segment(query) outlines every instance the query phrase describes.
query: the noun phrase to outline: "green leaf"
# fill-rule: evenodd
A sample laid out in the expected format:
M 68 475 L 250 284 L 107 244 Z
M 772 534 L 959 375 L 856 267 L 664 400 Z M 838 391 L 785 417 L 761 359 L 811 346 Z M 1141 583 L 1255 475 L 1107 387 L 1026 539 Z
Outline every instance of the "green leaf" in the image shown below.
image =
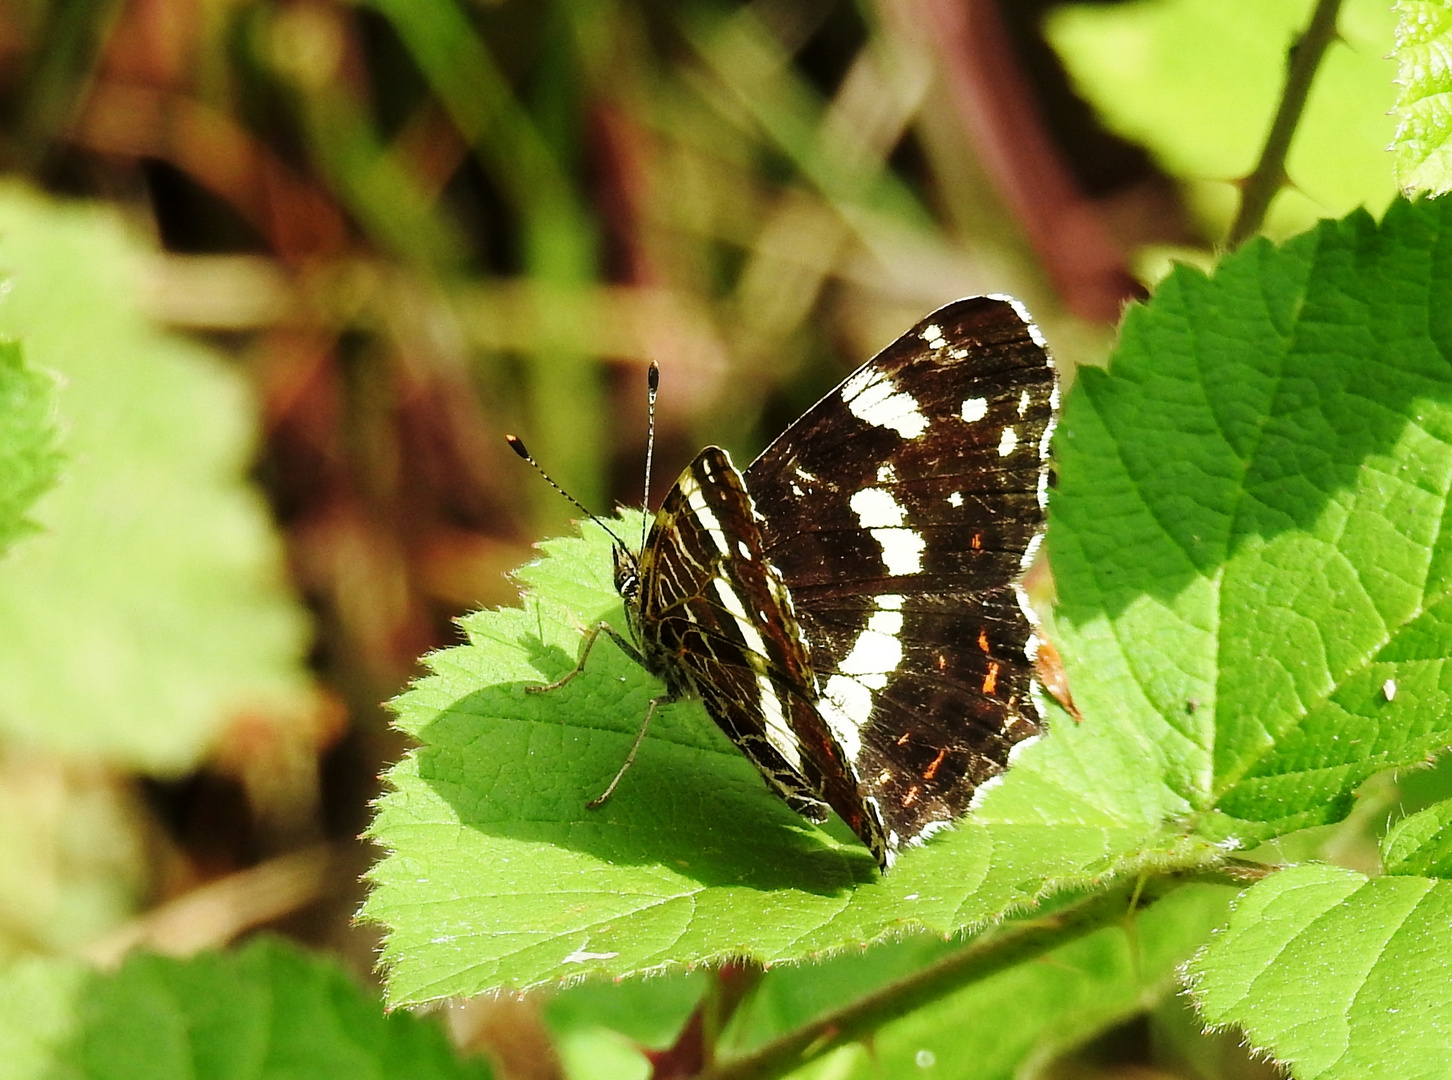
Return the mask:
M 1238 202 L 1234 182 L 1252 172 L 1283 88 L 1287 48 L 1308 23 L 1314 0 L 1267 4 L 1259 0 L 1139 0 L 1134 3 L 1069 5 L 1055 9 L 1044 25 L 1047 35 L 1081 91 L 1112 129 L 1147 146 L 1167 171 L 1187 181 L 1187 194 L 1205 221 L 1220 233 L 1228 226 Z M 1387 57 L 1393 42 L 1394 19 L 1383 0 L 1347 0 L 1339 17 L 1340 39 L 1332 43 L 1317 74 L 1285 166 L 1291 185 L 1273 202 L 1265 233 L 1283 238 L 1310 226 L 1317 218 L 1343 214 L 1360 205 L 1379 213 L 1396 193 L 1386 148 L 1393 138 L 1394 69 Z
M 1007 1080 L 1039 1072 L 1056 1058 L 1116 1024 L 1123 1023 L 1177 989 L 1176 970 L 1222 919 L 1236 890 L 1218 885 L 1183 888 L 1135 917 L 1132 932 L 1114 925 L 1048 954 L 1035 963 L 1022 964 L 940 1000 L 876 1032 L 869 1046 L 861 1044 L 839 1051 L 833 1076 L 869 1079 L 885 1076 L 931 1075 L 936 1080 Z
M 1391 874 L 1444 878 L 1452 876 L 1452 800 L 1447 800 L 1402 819 L 1384 837 L 1381 847 L 1384 873 Z
M 1279 247 L 1259 240 L 1224 260 L 1212 279 L 1182 266 L 1163 283 L 1153 303 L 1130 311 L 1110 370 L 1081 369 L 1057 435 L 1060 486 L 1051 504 L 1049 546 L 1059 594 L 1057 626 L 1076 700 L 1090 723 L 1124 712 L 1149 741 L 1187 822 L 1204 837 L 1244 845 L 1346 816 L 1356 787 L 1377 770 L 1419 763 L 1452 743 L 1452 706 L 1443 674 L 1452 645 L 1447 519 L 1452 478 L 1452 250 L 1452 202 L 1394 203 L 1380 227 L 1360 211 Z
M 1452 43 L 1452 6 L 1444 0 L 1401 0 L 1394 6 L 1399 17 L 1394 54 L 1398 67 L 1397 125 L 1393 147 L 1396 179 L 1404 191 L 1440 194 L 1452 189 L 1452 112 L 1448 108 L 1448 93 L 1452 88 L 1452 72 L 1445 60 Z
M 160 772 L 188 769 L 207 751 L 222 727 L 244 711 L 292 719 L 311 707 L 310 689 L 300 663 L 308 634 L 304 618 L 282 583 L 281 554 L 260 498 L 244 481 L 253 439 L 254 410 L 242 377 L 196 343 L 157 332 L 134 301 L 142 253 L 112 213 L 96 208 L 50 204 L 13 186 L 0 189 L 0 272 L 9 288 L 0 305 L 0 334 L 23 337 L 31 361 L 62 376 L 59 408 L 66 419 L 67 480 L 43 497 L 32 513 L 44 532 L 13 551 L 0 570 L 0 736 L 82 757 Z
M 422 744 L 391 771 L 371 834 L 389 853 L 375 868 L 364 914 L 389 928 L 384 957 L 391 1001 L 405 1003 L 600 972 L 619 975 L 740 955 L 768 962 L 801 959 L 921 928 L 942 934 L 980 926 L 1062 889 L 1163 862 L 1190 863 L 1213 857 L 1213 850 L 1158 831 L 1168 800 L 1145 737 L 1114 722 L 1078 725 L 1063 717 L 1054 736 L 1029 747 L 1006 779 L 960 827 L 904 854 L 892 872 L 880 877 L 867 851 L 840 823 L 818 830 L 790 811 L 695 702 L 662 709 L 613 800 L 596 812 L 584 808 L 620 766 L 658 684 L 603 638 L 582 677 L 547 696 L 524 691 L 568 671 L 581 645 L 581 628 L 607 616 L 624 625 L 607 536 L 592 525 L 585 538 L 548 541 L 544 559 L 524 569 L 525 609 L 477 613 L 462 622 L 471 643 L 427 657 L 432 674 L 396 702 L 399 727 Z M 641 518 L 630 514 L 614 526 L 622 535 L 638 535 Z
M 8 1080 L 72 1080 L 74 1073 L 69 1074 L 56 1067 L 57 1059 L 64 1051 L 76 1027 L 77 1004 L 82 997 L 92 975 L 85 964 L 73 959 L 29 957 L 0 967 L 0 1057 Z
M 55 482 L 61 459 L 53 446 L 58 438 L 54 418 L 54 386 L 52 380 L 25 364 L 19 342 L 0 341 L 0 555 L 18 539 L 38 529 L 26 516 L 34 501 Z
M 708 984 L 710 976 L 700 969 L 689 972 L 676 972 L 665 976 L 619 981 L 590 980 L 563 988 L 549 999 L 544 1010 L 545 1019 L 554 1032 L 563 1033 L 603 1028 L 622 1034 L 637 1044 L 662 1049 L 672 1043 L 689 1017 Z
M 138 793 L 107 769 L 69 765 L 47 755 L 10 751 L 0 755 L 0 958 L 20 952 L 74 953 L 136 914 L 154 887 L 150 860 L 154 857 L 155 826 L 138 803 Z
M 458 1060 L 438 1024 L 401 1012 L 389 1014 L 333 961 L 310 955 L 277 939 L 258 938 L 233 954 L 205 953 L 184 961 L 137 953 L 111 974 L 97 974 L 69 961 L 30 960 L 0 972 L 0 1049 L 8 1077 L 62 1080 L 105 1077 L 109 1080 L 246 1080 L 253 1077 L 359 1078 L 425 1080 L 483 1080 L 491 1074 L 483 1062 Z
M 1247 890 L 1237 902 L 1228 925 L 1190 965 L 1191 989 L 1204 1019 L 1212 1025 L 1234 1024 L 1245 1030 L 1253 1046 L 1287 1066 L 1298 1080 L 1326 1080 L 1417 1077 L 1423 1080 L 1452 1076 L 1452 1031 L 1446 1023 L 1452 1000 L 1445 958 L 1452 954 L 1452 884 L 1405 876 L 1373 878 L 1335 867 L 1306 865 L 1276 873 Z

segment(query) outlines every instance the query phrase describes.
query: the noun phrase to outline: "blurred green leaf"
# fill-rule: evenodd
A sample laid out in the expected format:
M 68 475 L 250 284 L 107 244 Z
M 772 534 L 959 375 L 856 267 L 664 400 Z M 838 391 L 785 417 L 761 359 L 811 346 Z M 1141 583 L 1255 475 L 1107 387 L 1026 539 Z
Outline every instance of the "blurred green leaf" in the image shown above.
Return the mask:
M 58 433 L 53 415 L 55 388 L 50 378 L 26 365 L 19 342 L 0 341 L 0 555 L 18 539 L 35 531 L 37 527 L 26 515 L 37 498 L 54 483 L 59 471 L 61 459 L 55 448 Z
M 1284 83 L 1287 48 L 1308 23 L 1313 0 L 1267 4 L 1256 0 L 1136 0 L 1114 5 L 1069 5 L 1053 10 L 1044 31 L 1083 93 L 1113 130 L 1150 148 L 1166 170 L 1189 183 L 1189 194 L 1205 222 L 1220 235 L 1237 208 L 1234 182 L 1250 173 L 1262 147 Z M 1396 191 L 1387 149 L 1394 135 L 1395 70 L 1387 57 L 1393 43 L 1394 17 L 1382 0 L 1346 0 L 1339 19 L 1340 39 L 1331 45 L 1315 80 L 1285 166 L 1291 185 L 1273 202 L 1264 232 L 1281 239 L 1310 226 L 1319 217 L 1341 215 L 1360 205 L 1380 214 Z
M 905 854 L 890 874 L 881 877 L 865 848 L 839 823 L 818 830 L 790 811 L 694 702 L 662 709 L 620 789 L 601 811 L 585 809 L 621 763 L 657 684 L 606 642 L 592 654 L 586 676 L 547 696 L 523 691 L 567 670 L 580 647 L 580 628 L 606 615 L 620 623 L 622 609 L 611 580 L 610 540 L 592 526 L 586 538 L 549 541 L 545 558 L 520 572 L 527 589 L 524 609 L 481 612 L 463 621 L 471 643 L 426 658 L 433 674 L 396 702 L 399 727 L 424 744 L 393 769 L 371 835 L 390 852 L 370 873 L 375 885 L 363 914 L 386 925 L 390 998 L 400 1004 L 506 985 L 525 986 L 594 971 L 624 974 L 735 956 L 792 961 L 920 928 L 945 933 L 982 925 L 1064 888 L 1144 866 L 1209 858 L 1212 852 L 1157 829 L 1165 809 L 1163 785 L 1140 737 L 1113 724 L 1059 724 L 1054 736 L 1028 748 L 1007 778 L 959 828 Z M 616 526 L 623 536 L 639 533 L 640 516 L 628 514 Z
M 1452 799 L 1437 804 L 1401 820 L 1387 834 L 1382 843 L 1383 870 L 1389 874 L 1452 878 Z
M 49 756 L 11 751 L 0 756 L 0 954 L 35 951 L 51 953 L 73 953 L 136 914 L 153 885 L 149 863 L 155 839 L 133 790 L 106 769 L 68 766 Z
M 1394 54 L 1398 65 L 1397 127 L 1393 147 L 1397 181 L 1406 193 L 1425 191 L 1436 195 L 1452 189 L 1452 114 L 1447 107 L 1447 96 L 1452 87 L 1452 71 L 1446 60 L 1452 45 L 1452 6 L 1444 0 L 1401 0 L 1394 6 L 1399 17 Z
M 483 1061 L 459 1061 L 438 1024 L 401 1012 L 389 1014 L 333 961 L 306 953 L 277 939 L 261 938 L 230 954 L 205 953 L 184 961 L 145 954 L 132 955 L 115 973 L 94 973 L 71 961 L 34 960 L 0 971 L 0 1050 L 7 1077 L 64 1080 L 90 1078 L 164 1080 L 232 1080 L 291 1077 L 348 1080 L 487 1078 L 491 1073 Z
M 1189 966 L 1193 994 L 1205 1020 L 1212 1025 L 1236 1024 L 1246 1032 L 1252 1046 L 1283 1064 L 1297 1080 L 1326 1080 L 1417 1077 L 1426 1080 L 1452 1076 L 1452 1033 L 1444 1020 L 1452 1008 L 1452 884 L 1405 876 L 1370 878 L 1341 868 L 1309 865 L 1284 870 L 1254 885 L 1237 901 L 1227 928 Z
M 563 988 L 550 998 L 545 1008 L 545 1017 L 550 1027 L 558 1033 L 604 1028 L 617 1032 L 644 1046 L 663 1047 L 670 1045 L 696 1006 L 710 979 L 709 973 L 699 970 L 622 981 L 590 980 Z
M 1123 927 L 1107 927 L 1083 939 L 953 994 L 877 1032 L 870 1046 L 853 1047 L 851 1067 L 835 1074 L 845 1077 L 928 1075 L 940 1080 L 1011 1080 L 1036 1071 L 1114 1024 L 1124 1022 L 1177 989 L 1176 970 L 1223 919 L 1235 890 L 1229 887 L 1199 886 L 1179 891 L 1134 917 L 1132 933 Z
M 11 285 L 0 307 L 0 333 L 24 337 L 31 360 L 63 377 L 59 407 L 66 418 L 67 479 L 36 506 L 33 516 L 45 533 L 16 549 L 0 568 L 0 729 L 5 737 L 67 753 L 162 772 L 188 769 L 205 753 L 223 725 L 244 711 L 299 718 L 312 703 L 300 661 L 308 634 L 304 618 L 282 584 L 280 551 L 261 500 L 244 481 L 255 419 L 246 388 L 240 377 L 195 343 L 159 333 L 143 317 L 133 301 L 141 254 L 112 213 L 93 207 L 54 205 L 12 186 L 0 191 L 0 272 Z
M 1447 518 L 1452 477 L 1452 264 L 1452 202 L 1395 203 L 1379 226 L 1360 211 L 1278 247 L 1257 240 L 1224 260 L 1212 279 L 1182 266 L 1162 284 L 1152 304 L 1130 311 L 1110 370 L 1081 369 L 1056 438 L 1060 485 L 1051 503 L 1049 545 L 1059 597 L 1056 620 L 1075 698 L 1090 723 L 1124 712 L 1147 741 L 1188 821 L 1201 836 L 1245 845 L 1345 817 L 1357 786 L 1378 770 L 1419 763 L 1452 743 L 1452 702 L 1441 674 L 1452 651 Z
M 57 1060 L 76 1028 L 78 1003 L 86 990 L 91 974 L 86 964 L 73 959 L 31 957 L 0 966 L 0 1059 L 8 1080 L 82 1080 L 74 1073 L 57 1068 Z

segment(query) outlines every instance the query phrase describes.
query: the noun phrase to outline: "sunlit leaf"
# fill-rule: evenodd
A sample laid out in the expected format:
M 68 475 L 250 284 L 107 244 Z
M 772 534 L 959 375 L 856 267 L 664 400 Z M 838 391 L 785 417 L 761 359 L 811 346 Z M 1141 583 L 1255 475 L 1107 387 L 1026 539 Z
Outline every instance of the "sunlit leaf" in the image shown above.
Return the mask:
M 1208 225 L 1218 233 L 1226 228 L 1238 204 L 1234 183 L 1252 172 L 1284 85 L 1288 47 L 1309 21 L 1313 0 L 1265 4 L 1259 0 L 1137 0 L 1131 3 L 1069 5 L 1055 9 L 1044 29 L 1080 89 L 1114 130 L 1147 146 L 1170 173 L 1186 181 L 1191 199 Z M 1273 202 L 1265 233 L 1282 238 L 1310 226 L 1316 218 L 1341 215 L 1360 205 L 1380 214 L 1396 192 L 1388 148 L 1394 133 L 1395 68 L 1389 59 L 1395 19 L 1381 0 L 1347 0 L 1338 20 L 1339 35 L 1326 52 L 1289 152 L 1286 169 L 1291 185 Z
M 1260 240 L 1224 260 L 1212 279 L 1182 267 L 1162 284 L 1153 303 L 1130 313 L 1110 371 L 1082 369 L 1058 436 L 1060 488 L 1052 503 L 1049 545 L 1061 602 L 1056 616 L 1075 697 L 1087 718 L 1128 712 L 1158 753 L 1185 820 L 1204 836 L 1244 845 L 1345 817 L 1357 787 L 1377 770 L 1419 763 L 1452 743 L 1452 707 L 1443 673 L 1452 650 L 1447 516 L 1452 475 L 1452 326 L 1452 249 L 1446 241 L 1452 203 L 1395 203 L 1380 226 L 1359 212 L 1277 247 Z
M 1452 6 L 1442 0 L 1401 0 L 1395 5 L 1399 17 L 1395 53 L 1400 91 L 1396 103 L 1397 127 L 1393 144 L 1397 181 L 1407 193 L 1422 191 L 1440 194 L 1452 189 L 1452 112 L 1447 95 L 1452 88 L 1452 69 L 1447 62 L 1452 45 Z
M 586 675 L 548 696 L 523 691 L 567 670 L 580 646 L 580 626 L 622 612 L 611 582 L 609 539 L 592 526 L 585 538 L 549 541 L 545 558 L 521 572 L 529 590 L 523 609 L 482 612 L 464 621 L 471 643 L 427 658 L 433 673 L 397 702 L 398 725 L 423 744 L 387 775 L 394 790 L 382 800 L 372 834 L 391 853 L 371 871 L 375 886 L 364 912 L 390 929 L 385 954 L 392 1000 L 406 1002 L 600 971 L 622 974 L 745 954 L 766 961 L 799 959 L 918 927 L 944 933 L 979 925 L 1059 890 L 1139 865 L 1194 857 L 1184 840 L 1158 833 L 1165 795 L 1140 740 L 1112 724 L 1076 726 L 1065 718 L 1056 736 L 1030 747 L 1008 778 L 961 827 L 903 855 L 891 873 L 880 877 L 868 852 L 840 823 L 818 830 L 790 811 L 694 702 L 663 709 L 615 797 L 598 812 L 585 809 L 622 762 L 656 684 L 608 643 L 593 652 Z M 638 531 L 638 516 L 616 525 L 624 536 Z
M 1236 904 L 1228 926 L 1191 964 L 1193 992 L 1204 1019 L 1214 1025 L 1235 1024 L 1247 1033 L 1251 1045 L 1287 1066 L 1296 1080 L 1360 1080 L 1371 1077 L 1418 1077 L 1424 1080 L 1452 1076 L 1452 1034 L 1445 1021 L 1452 1002 L 1452 884 L 1411 876 L 1371 878 L 1341 868 L 1307 865 L 1274 874 L 1248 890 Z

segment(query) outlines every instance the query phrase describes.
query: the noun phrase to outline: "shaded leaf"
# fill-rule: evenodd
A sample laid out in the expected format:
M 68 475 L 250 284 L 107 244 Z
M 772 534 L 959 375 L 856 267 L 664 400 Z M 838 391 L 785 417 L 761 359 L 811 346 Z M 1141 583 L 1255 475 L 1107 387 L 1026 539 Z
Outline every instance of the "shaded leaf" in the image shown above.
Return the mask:
M 115 973 L 94 973 L 71 961 L 30 960 L 0 972 L 0 1048 L 8 1077 L 25 1078 L 137 1080 L 246 1080 L 284 1077 L 443 1080 L 489 1077 L 484 1062 L 458 1060 L 438 1024 L 401 1012 L 385 1014 L 378 1000 L 365 992 L 333 961 L 310 955 L 278 939 L 260 938 L 232 954 L 203 953 L 186 961 L 136 953 Z
M 852 1059 L 851 1068 L 834 1073 L 839 1076 L 869 1078 L 926 1074 L 944 1080 L 1009 1080 L 1035 1074 L 1058 1057 L 1177 991 L 1176 970 L 1223 918 L 1235 891 L 1229 887 L 1201 886 L 1181 890 L 1136 916 L 1132 935 L 1122 927 L 1110 927 L 942 999 L 876 1032 L 870 1047 L 854 1047 L 837 1060 Z

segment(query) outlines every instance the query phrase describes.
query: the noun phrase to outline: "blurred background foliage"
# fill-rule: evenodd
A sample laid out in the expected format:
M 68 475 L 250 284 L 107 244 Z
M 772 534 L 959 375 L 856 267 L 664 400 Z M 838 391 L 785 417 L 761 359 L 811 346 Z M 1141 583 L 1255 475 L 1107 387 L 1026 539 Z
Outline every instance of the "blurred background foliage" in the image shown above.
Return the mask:
M 1286 47 L 1312 6 L 1300 0 L 1169 0 L 1073 5 L 1026 0 L 6 0 L 0 7 L 0 333 L 23 338 L 30 363 L 56 377 L 62 480 L 34 509 L 38 529 L 0 567 L 0 953 L 116 959 L 137 942 L 180 955 L 265 925 L 332 951 L 361 978 L 371 978 L 373 931 L 350 924 L 369 853 L 358 841 L 379 770 L 402 750 L 380 704 L 405 686 L 420 653 L 456 642 L 455 615 L 515 598 L 506 571 L 530 558 L 532 540 L 564 529 L 573 511 L 504 448 L 512 430 L 580 501 L 599 510 L 640 500 L 647 364 L 662 365 L 657 475 L 670 478 L 708 441 L 748 459 L 816 397 L 927 311 L 962 294 L 1012 292 L 1033 310 L 1065 368 L 1104 360 L 1122 304 L 1141 295 L 1170 255 L 1207 261 L 1234 213 L 1235 180 L 1250 171 L 1281 88 Z M 1384 4 L 1348 2 L 1267 226 L 1274 236 L 1391 196 L 1392 19 Z M 452 1020 L 456 1040 L 559 1071 L 536 1009 L 508 1004 Z M 554 1017 L 631 1011 L 584 996 Z M 1141 1049 L 1153 1041 L 1141 1023 L 1123 1038 Z

